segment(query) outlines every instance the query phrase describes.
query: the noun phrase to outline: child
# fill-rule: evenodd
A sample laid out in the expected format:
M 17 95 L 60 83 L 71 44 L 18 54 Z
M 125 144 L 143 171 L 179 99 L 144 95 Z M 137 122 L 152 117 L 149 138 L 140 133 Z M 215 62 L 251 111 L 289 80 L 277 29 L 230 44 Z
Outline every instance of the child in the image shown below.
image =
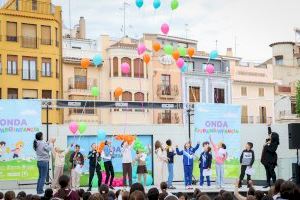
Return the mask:
M 80 145 L 76 144 L 75 146 L 75 150 L 71 155 L 69 160 L 72 165 L 71 174 L 71 185 L 73 189 L 78 189 L 80 185 L 80 179 L 81 173 L 84 163 L 84 157 L 82 153 L 80 151 Z M 60 185 L 60 182 L 59 183 Z
M 199 147 L 199 142 L 194 149 L 191 145 L 191 142 L 187 142 L 184 146 L 184 150 L 180 151 L 179 150 L 177 145 L 176 147 L 176 151 L 177 155 L 183 155 L 184 174 L 185 182 L 185 187 L 188 189 L 193 189 L 191 185 L 192 185 L 192 181 L 193 163 L 194 153 L 196 152 Z
M 168 160 L 168 188 L 171 189 L 177 189 L 173 186 L 172 182 L 173 182 L 174 173 L 173 171 L 174 163 L 174 157 L 176 154 L 173 148 L 172 147 L 172 142 L 169 138 L 166 142 L 167 148 L 166 148 Z
M 130 144 L 129 145 L 127 141 L 123 141 L 121 145 L 122 160 L 123 176 L 123 184 L 126 188 L 127 184 L 127 182 L 126 181 L 128 175 L 128 177 L 129 186 L 131 187 L 132 183 L 132 157 L 131 152 L 134 142 L 133 142 Z
M 138 151 L 137 149 L 136 155 L 136 159 L 135 159 L 137 162 L 138 166 L 137 166 L 138 182 L 141 183 L 141 179 L 143 176 L 144 182 L 143 180 L 143 185 L 146 186 L 147 175 L 148 171 L 147 173 L 146 160 L 147 154 L 145 153 L 140 149 Z
M 227 158 L 226 145 L 220 141 L 217 146 L 212 140 L 210 135 L 210 141 L 213 147 L 214 152 L 216 161 L 216 182 L 218 187 L 221 188 L 222 188 L 224 181 L 224 163 Z
M 200 174 L 200 186 L 203 186 L 204 180 L 204 173 L 203 175 L 204 170 L 209 170 L 211 169 L 212 157 L 211 153 L 211 148 L 209 146 L 209 142 L 204 142 L 203 145 L 203 151 L 200 156 L 199 162 Z M 211 184 L 210 180 L 210 176 L 206 174 L 207 185 L 210 186 Z
M 242 187 L 242 182 L 244 178 L 247 167 L 249 167 L 251 168 L 253 164 L 255 159 L 254 152 L 252 149 L 253 147 L 253 143 L 249 142 L 248 141 L 245 147 L 245 151 L 244 149 L 242 153 L 241 152 L 240 160 L 241 168 L 241 172 L 238 186 L 239 188 Z M 251 179 L 251 175 L 247 174 L 247 184 L 249 188 L 249 182 Z
M 114 177 L 114 169 L 112 163 L 113 152 L 113 148 L 111 146 L 111 141 L 106 140 L 105 143 L 104 149 L 103 150 L 101 156 L 103 158 L 105 171 L 106 171 L 106 176 L 105 183 L 107 186 L 109 182 L 109 188 L 113 190 L 114 190 L 114 187 L 112 186 Z M 110 178 L 110 183 L 109 181 Z
M 6 143 L 5 141 L 1 141 L 0 144 L 0 158 L 1 158 L 3 154 L 4 156 Z

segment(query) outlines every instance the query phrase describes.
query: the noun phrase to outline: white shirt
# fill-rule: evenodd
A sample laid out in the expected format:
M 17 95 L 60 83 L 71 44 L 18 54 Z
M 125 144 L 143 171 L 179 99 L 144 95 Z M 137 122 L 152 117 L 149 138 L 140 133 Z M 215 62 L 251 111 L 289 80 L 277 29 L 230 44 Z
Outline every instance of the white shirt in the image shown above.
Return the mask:
M 127 147 L 123 147 L 121 150 L 122 154 L 122 163 L 132 163 L 132 157 L 131 153 L 132 145 L 128 145 Z

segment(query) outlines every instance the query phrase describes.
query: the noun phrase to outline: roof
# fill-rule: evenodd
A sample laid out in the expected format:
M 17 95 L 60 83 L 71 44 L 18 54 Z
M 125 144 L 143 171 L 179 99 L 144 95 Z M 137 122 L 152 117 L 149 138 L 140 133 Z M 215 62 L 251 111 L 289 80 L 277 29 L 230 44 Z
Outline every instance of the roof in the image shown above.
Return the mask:
M 285 44 L 295 45 L 295 42 L 289 41 L 284 41 L 280 42 L 276 42 L 269 45 L 271 47 L 272 47 L 276 45 Z
M 132 49 L 136 49 L 138 45 L 136 44 L 131 44 L 120 42 L 118 42 L 110 46 L 110 48 L 118 47 L 119 48 L 125 48 Z

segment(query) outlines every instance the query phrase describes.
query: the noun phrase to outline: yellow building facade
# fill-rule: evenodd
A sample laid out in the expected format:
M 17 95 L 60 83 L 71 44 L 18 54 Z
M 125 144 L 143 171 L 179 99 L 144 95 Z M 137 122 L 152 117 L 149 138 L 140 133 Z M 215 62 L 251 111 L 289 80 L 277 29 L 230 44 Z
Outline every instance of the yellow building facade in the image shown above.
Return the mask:
M 62 88 L 62 70 L 61 66 L 62 56 L 62 26 L 61 7 L 55 6 L 51 3 L 51 0 L 7 0 L 0 9 L 0 98 L 5 99 L 60 99 Z M 63 121 L 61 111 L 53 108 L 49 110 L 49 123 L 60 123 Z M 42 110 L 42 122 L 46 124 L 46 109 Z

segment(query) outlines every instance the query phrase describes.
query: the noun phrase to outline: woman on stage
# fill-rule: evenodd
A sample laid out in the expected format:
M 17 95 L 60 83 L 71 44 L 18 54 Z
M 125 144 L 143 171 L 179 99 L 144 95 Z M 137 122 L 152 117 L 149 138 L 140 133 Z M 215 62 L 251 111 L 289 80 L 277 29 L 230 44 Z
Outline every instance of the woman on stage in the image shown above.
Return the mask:
M 106 176 L 105 183 L 107 186 L 110 179 L 110 181 L 109 185 L 110 189 L 114 190 L 113 186 L 112 185 L 114 177 L 114 169 L 112 163 L 113 150 L 111 146 L 111 142 L 107 140 L 106 139 L 104 148 L 101 155 L 102 159 L 103 158 L 105 170 L 106 172 Z
M 156 185 L 159 186 L 161 182 L 165 182 L 167 178 L 166 179 L 167 171 L 167 167 L 168 159 L 166 151 L 162 146 L 161 142 L 160 141 L 156 141 L 155 144 L 155 148 L 156 162 L 155 160 L 157 171 L 158 169 L 158 174 L 156 182 Z
M 129 186 L 133 185 L 132 184 L 132 157 L 131 153 L 134 142 L 131 142 L 133 143 L 129 145 L 127 141 L 124 141 L 121 145 L 122 160 L 123 176 L 123 185 L 126 186 L 127 186 L 127 175 L 128 177 Z
M 102 183 L 102 178 L 101 167 L 99 163 L 101 159 L 101 158 L 98 152 L 97 151 L 97 147 L 95 143 L 93 143 L 91 147 L 92 147 L 92 149 L 89 153 L 88 155 L 89 163 L 89 187 L 87 191 L 91 191 L 92 187 L 92 182 L 94 175 L 95 171 L 96 171 L 98 179 L 98 187 L 100 187 Z

